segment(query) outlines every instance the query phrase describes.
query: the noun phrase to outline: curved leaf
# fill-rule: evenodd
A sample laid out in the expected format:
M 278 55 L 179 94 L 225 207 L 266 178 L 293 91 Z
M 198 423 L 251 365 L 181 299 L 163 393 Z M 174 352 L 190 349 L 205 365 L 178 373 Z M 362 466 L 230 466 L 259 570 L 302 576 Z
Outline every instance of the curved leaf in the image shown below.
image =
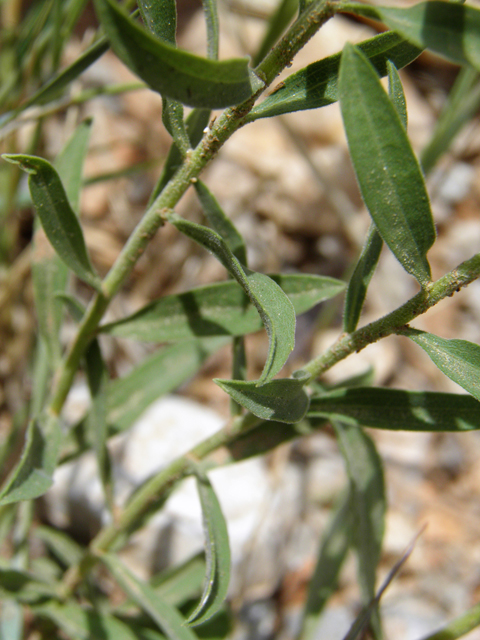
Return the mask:
M 176 0 L 137 0 L 138 7 L 144 23 L 151 33 L 161 40 L 170 44 L 175 45 L 176 41 L 176 29 L 177 21 Z
M 475 398 L 480 401 L 480 346 L 465 340 L 452 339 L 448 340 L 426 332 L 411 329 L 407 329 L 398 333 L 408 337 L 422 348 L 441 371 L 448 377 L 463 388 Z
M 383 388 L 366 387 L 358 388 L 341 389 L 312 398 L 307 417 L 320 417 L 338 419 L 350 424 L 381 429 L 411 431 L 456 432 L 480 429 L 480 406 L 477 400 L 468 395 L 426 392 L 416 392 Z
M 465 612 L 443 626 L 441 629 L 434 633 L 423 637 L 422 640 L 456 640 L 466 635 L 471 631 L 480 626 L 480 604 L 476 604 Z
M 338 75 L 340 66 L 341 54 L 339 53 L 311 64 L 288 77 L 264 101 L 254 108 L 247 117 L 248 121 L 302 110 L 319 108 L 334 103 L 339 99 L 338 92 Z M 420 55 L 422 50 L 412 45 L 398 34 L 391 32 L 387 32 L 376 36 L 357 45 L 365 53 L 381 77 L 387 75 L 387 61 L 391 60 L 398 69 L 407 65 Z
M 214 616 L 220 609 L 227 595 L 230 576 L 230 550 L 228 532 L 224 516 L 214 490 L 206 474 L 197 467 L 195 471 L 197 486 L 202 508 L 202 513 L 206 543 L 205 549 L 206 563 L 206 571 L 204 588 L 199 604 L 187 620 L 190 625 L 199 625 Z
M 124 10 L 112 0 L 95 0 L 96 11 L 108 37 L 112 48 L 117 55 L 127 66 L 153 89 L 165 97 L 171 98 L 187 105 L 206 108 L 221 108 L 241 103 L 263 87 L 263 83 L 248 67 L 248 59 L 232 59 L 224 61 L 209 60 L 178 49 L 159 40 L 130 19 Z
M 270 344 L 268 357 L 261 376 L 257 383 L 259 385 L 264 384 L 270 380 L 281 370 L 294 346 L 295 334 L 295 312 L 292 304 L 277 284 L 266 275 L 254 272 L 242 266 L 219 234 L 205 227 L 186 220 L 175 214 L 169 214 L 167 219 L 183 233 L 208 250 L 220 261 L 234 279 L 238 282 L 257 309 L 267 332 Z
M 390 60 L 387 61 L 388 79 L 388 93 L 394 107 L 405 129 L 407 128 L 407 114 L 406 101 L 400 76 L 396 67 Z
M 343 6 L 342 10 L 380 20 L 417 46 L 429 49 L 460 65 L 469 64 L 480 70 L 480 11 L 474 7 L 455 2 L 445 2 L 437 0 L 431 0 L 405 8 L 381 7 L 369 7 L 363 4 L 349 3 Z
M 351 156 L 362 196 L 379 233 L 406 271 L 412 274 L 423 287 L 432 279 L 426 253 L 435 240 L 435 230 L 427 193 L 421 171 L 408 139 L 406 132 L 394 107 L 382 87 L 377 74 L 363 54 L 351 45 L 347 44 L 343 53 L 339 79 L 340 103 Z
M 101 284 L 100 279 L 94 272 L 89 259 L 81 227 L 76 216 L 71 207 L 58 173 L 48 161 L 38 157 L 19 154 L 11 154 L 1 156 L 8 161 L 18 165 L 29 174 L 29 186 L 33 202 L 45 233 L 56 252 L 65 263 L 79 278 L 98 290 Z
M 304 389 L 305 382 L 303 378 L 275 379 L 258 387 L 255 381 L 242 381 L 214 379 L 215 383 L 227 393 L 239 404 L 258 417 L 263 419 L 287 423 L 295 423 L 300 421 L 306 414 L 309 404 L 309 398 Z

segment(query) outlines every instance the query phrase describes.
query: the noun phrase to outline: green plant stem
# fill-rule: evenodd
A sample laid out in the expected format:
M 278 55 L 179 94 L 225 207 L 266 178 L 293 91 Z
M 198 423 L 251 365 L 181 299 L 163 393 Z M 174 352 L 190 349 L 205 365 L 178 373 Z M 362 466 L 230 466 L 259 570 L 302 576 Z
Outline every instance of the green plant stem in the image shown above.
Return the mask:
M 342 334 L 336 342 L 324 353 L 310 362 L 302 368 L 310 374 L 312 380 L 328 370 L 334 365 L 351 354 L 359 351 L 382 338 L 401 331 L 412 320 L 425 312 L 446 297 L 451 296 L 462 288 L 478 278 L 480 274 L 480 253 L 464 262 L 438 280 L 430 284 L 399 308 L 379 319 L 351 333 Z

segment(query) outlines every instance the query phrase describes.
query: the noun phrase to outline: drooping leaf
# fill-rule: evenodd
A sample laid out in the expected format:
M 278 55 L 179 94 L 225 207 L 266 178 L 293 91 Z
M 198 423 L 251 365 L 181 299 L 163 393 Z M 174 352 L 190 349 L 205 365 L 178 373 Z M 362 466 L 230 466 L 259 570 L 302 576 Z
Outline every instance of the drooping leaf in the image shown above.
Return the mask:
M 255 381 L 244 381 L 215 379 L 214 382 L 227 393 L 239 404 L 258 417 L 267 420 L 289 423 L 299 422 L 306 414 L 309 404 L 309 398 L 304 389 L 305 382 L 303 378 L 289 378 L 287 379 L 275 379 L 258 387 Z
M 338 75 L 340 66 L 341 54 L 336 54 L 320 61 L 311 64 L 288 77 L 262 102 L 251 111 L 247 118 L 248 122 L 265 117 L 270 117 L 301 110 L 313 109 L 329 105 L 339 100 L 338 89 Z M 376 36 L 357 45 L 365 54 L 378 72 L 380 76 L 385 76 L 387 72 L 387 61 L 391 60 L 398 69 L 407 65 L 420 55 L 422 50 L 412 45 L 399 35 L 393 32 L 388 32 Z
M 118 557 L 112 554 L 102 554 L 101 560 L 124 591 L 158 626 L 171 640 L 197 640 L 197 636 L 193 632 L 177 609 L 163 601 L 151 586 L 141 581 L 122 563 Z
M 248 297 L 236 282 L 230 281 L 193 289 L 184 294 L 165 296 L 141 309 L 131 316 L 119 321 L 101 326 L 100 331 L 121 337 L 154 342 L 176 341 L 211 335 L 243 335 L 260 330 L 262 323 L 258 313 Z M 341 293 L 345 287 L 343 282 L 332 278 L 310 275 L 292 274 L 270 276 L 283 290 L 293 304 L 296 314 L 301 314 L 320 302 Z
M 340 450 L 344 458 L 351 487 L 353 516 L 355 524 L 352 531 L 352 538 L 358 561 L 358 579 L 364 603 L 366 606 L 375 596 L 376 571 L 380 558 L 385 522 L 386 502 L 382 462 L 371 438 L 360 428 L 338 421 L 332 421 Z M 380 624 L 378 611 L 373 611 L 372 626 L 376 636 L 380 635 Z
M 406 101 L 400 76 L 396 67 L 390 60 L 387 61 L 388 79 L 388 91 L 390 99 L 405 129 L 407 128 L 407 116 Z
M 37 418 L 32 419 L 27 430 L 25 446 L 20 459 L 0 492 L 0 505 L 26 500 L 30 500 L 42 495 L 49 489 L 53 482 L 52 476 L 55 469 L 61 443 L 62 436 L 58 416 L 47 416 L 43 414 Z
M 480 401 L 480 346 L 469 341 L 454 339 L 448 340 L 426 332 L 408 329 L 398 332 L 408 337 L 421 347 L 427 354 L 438 368 L 448 377 L 463 388 L 475 398 Z
M 320 616 L 328 599 L 332 596 L 336 588 L 339 574 L 351 543 L 353 519 L 352 497 L 349 490 L 337 501 L 328 525 L 322 536 L 319 552 L 315 569 L 309 584 L 307 600 L 303 615 L 302 630 L 298 640 L 310 640 L 315 637 L 315 632 L 318 626 Z
M 422 2 L 406 8 L 382 7 L 370 7 L 366 5 L 354 3 L 348 3 L 341 9 L 347 11 L 382 21 L 418 47 L 427 48 L 460 65 L 469 64 L 480 70 L 480 12 L 477 8 L 460 3 L 432 0 L 427 2 Z
M 188 624 L 195 626 L 201 624 L 212 617 L 220 610 L 227 595 L 230 577 L 230 548 L 226 522 L 215 492 L 206 474 L 202 472 L 200 468 L 195 467 L 195 476 L 201 504 L 205 538 L 206 571 L 203 592 L 198 605 L 188 618 Z
M 468 395 L 426 392 L 417 392 L 383 388 L 366 387 L 358 388 L 340 389 L 313 397 L 311 401 L 308 416 L 338 419 L 353 425 L 392 430 L 417 431 L 432 431 L 437 432 L 448 431 L 457 432 L 480 429 L 480 414 L 478 401 Z
M 395 109 L 382 87 L 377 74 L 363 54 L 351 45 L 347 44 L 343 52 L 339 80 L 340 103 L 351 156 L 363 198 L 379 233 L 404 268 L 424 286 L 432 279 L 426 253 L 435 240 L 435 230 L 427 193 L 421 171 L 410 144 L 405 130 Z
M 272 14 L 268 22 L 267 30 L 259 49 L 253 60 L 253 65 L 256 66 L 263 60 L 281 36 L 292 20 L 298 9 L 298 0 L 281 0 L 278 4 L 277 8 Z
M 256 385 L 262 385 L 269 381 L 281 370 L 294 346 L 295 332 L 295 312 L 292 304 L 279 286 L 266 275 L 252 271 L 242 266 L 219 234 L 206 227 L 188 221 L 175 214 L 169 214 L 168 219 L 176 228 L 215 255 L 234 279 L 238 282 L 255 306 L 262 320 L 269 338 L 269 353 L 261 376 Z
M 133 21 L 120 6 L 111 0 L 95 0 L 96 11 L 114 51 L 125 64 L 154 90 L 167 97 L 191 106 L 206 108 L 220 108 L 241 103 L 262 88 L 263 84 L 255 74 L 248 68 L 248 59 L 232 59 L 224 61 L 209 60 L 178 49 L 161 41 Z
M 32 199 L 46 235 L 55 250 L 68 267 L 81 279 L 97 289 L 100 287 L 101 280 L 94 272 L 89 259 L 81 227 L 68 201 L 64 188 L 56 170 L 49 162 L 41 158 L 19 154 L 2 155 L 8 161 L 18 165 L 29 174 L 29 185 Z
M 195 189 L 207 219 L 212 228 L 223 238 L 231 251 L 238 260 L 245 266 L 247 262 L 246 247 L 243 238 L 229 218 L 226 215 L 216 199 L 205 184 L 198 180 L 195 184 Z

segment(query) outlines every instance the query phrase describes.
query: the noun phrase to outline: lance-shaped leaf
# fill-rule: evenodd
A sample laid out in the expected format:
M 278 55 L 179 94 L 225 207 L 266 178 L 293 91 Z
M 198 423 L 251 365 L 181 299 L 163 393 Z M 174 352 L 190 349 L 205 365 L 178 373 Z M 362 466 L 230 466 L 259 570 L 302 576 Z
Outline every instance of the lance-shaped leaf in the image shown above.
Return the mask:
M 22 606 L 17 601 L 12 598 L 5 598 L 2 603 L 2 607 L 0 613 L 0 634 L 3 640 L 22 640 L 25 636 L 24 622 L 26 617 Z
M 239 336 L 261 330 L 262 322 L 255 307 L 241 287 L 234 280 L 192 289 L 184 294 L 165 296 L 147 305 L 134 314 L 119 321 L 100 326 L 100 331 L 121 337 L 154 342 L 163 342 L 185 340 L 201 336 L 222 335 Z M 269 275 L 282 289 L 293 305 L 296 314 L 303 313 L 319 303 L 341 293 L 345 287 L 344 283 L 333 278 L 302 274 Z
M 333 424 L 336 434 L 340 450 L 345 460 L 347 472 L 350 480 L 352 495 L 352 504 L 355 526 L 353 530 L 353 542 L 355 546 L 358 560 L 358 578 L 364 604 L 368 604 L 375 596 L 376 571 L 380 558 L 383 535 L 386 506 L 384 480 L 382 463 L 372 439 L 360 428 L 334 420 Z M 379 629 L 378 611 L 371 619 L 375 630 Z
M 112 0 L 95 0 L 96 11 L 114 51 L 120 59 L 152 89 L 164 96 L 191 106 L 207 108 L 220 108 L 241 103 L 263 87 L 263 83 L 248 66 L 248 59 L 232 59 L 224 61 L 209 60 L 178 49 L 159 40 L 131 19 L 123 9 Z
M 217 0 L 202 0 L 207 30 L 207 57 L 214 60 L 218 59 L 219 45 L 219 23 L 217 7 Z
M 396 67 L 390 60 L 387 61 L 388 79 L 388 94 L 397 113 L 405 129 L 407 128 L 407 116 L 406 101 L 400 76 Z
M 83 167 L 87 152 L 89 143 L 93 120 L 89 117 L 77 127 L 65 146 L 57 157 L 54 164 L 65 190 L 66 195 L 73 211 L 78 214 L 81 188 L 82 184 Z
M 480 429 L 480 406 L 477 400 L 468 395 L 426 392 L 417 392 L 383 388 L 366 387 L 342 389 L 320 395 L 311 399 L 308 417 L 321 417 L 341 420 L 353 425 L 392 430 L 441 432 L 446 431 L 456 432 Z
M 47 416 L 42 414 L 39 418 L 32 419 L 27 430 L 25 446 L 20 459 L 0 493 L 0 505 L 26 500 L 33 499 L 42 495 L 49 489 L 53 482 L 52 476 L 55 469 L 61 443 L 62 436 L 58 416 Z
M 370 7 L 362 4 L 348 3 L 341 9 L 346 11 L 380 20 L 414 44 L 419 47 L 427 48 L 460 65 L 469 64 L 480 70 L 480 11 L 474 7 L 454 2 L 446 2 L 435 0 L 419 3 L 407 8 L 379 7 Z
M 426 253 L 435 240 L 435 230 L 427 193 L 421 171 L 401 121 L 395 109 L 382 87 L 377 74 L 363 54 L 351 45 L 347 44 L 343 52 L 339 81 L 340 101 L 345 128 L 353 164 L 363 198 L 379 233 L 404 268 L 424 286 L 432 279 Z
M 75 214 L 71 207 L 58 173 L 49 162 L 41 158 L 19 154 L 2 156 L 8 161 L 18 165 L 29 174 L 29 186 L 33 202 L 45 233 L 56 252 L 69 268 L 82 280 L 86 282 L 96 289 L 100 289 L 101 281 L 93 270 L 88 255 L 81 227 Z
M 305 378 L 275 379 L 258 387 L 255 381 L 244 381 L 215 379 L 214 382 L 227 393 L 239 404 L 258 417 L 267 420 L 289 423 L 299 422 L 306 414 L 309 404 L 309 398 L 304 389 Z
M 338 75 L 340 66 L 341 54 L 336 54 L 327 58 L 311 64 L 285 79 L 273 93 L 251 111 L 247 118 L 249 122 L 264 117 L 270 117 L 301 110 L 318 108 L 334 103 L 339 99 L 338 88 Z M 376 36 L 357 45 L 365 54 L 378 72 L 380 76 L 385 76 L 387 72 L 387 61 L 391 60 L 397 68 L 402 68 L 414 60 L 421 53 L 421 49 L 412 45 L 398 34 L 392 32 L 388 32 Z
M 426 332 L 409 329 L 398 332 L 408 337 L 421 347 L 427 354 L 438 368 L 448 377 L 463 388 L 475 398 L 480 401 L 480 346 L 465 340 L 453 339 L 445 339 Z
M 151 586 L 141 581 L 113 554 L 102 554 L 101 559 L 120 586 L 125 592 L 158 626 L 170 640 L 197 640 L 197 637 L 188 626 L 185 620 L 177 609 L 163 601 Z
M 179 230 L 215 255 L 234 279 L 238 282 L 257 309 L 269 337 L 269 353 L 261 376 L 257 383 L 259 385 L 264 384 L 270 380 L 281 370 L 294 346 L 295 334 L 295 312 L 292 304 L 279 286 L 266 275 L 254 272 L 242 266 L 219 234 L 205 227 L 186 220 L 175 214 L 170 214 L 168 218 Z
M 434 633 L 422 638 L 422 640 L 456 640 L 464 636 L 479 626 L 480 626 L 480 604 L 476 604 L 464 613 L 451 621 Z
M 200 624 L 209 619 L 219 611 L 227 595 L 230 576 L 230 548 L 227 528 L 224 516 L 214 490 L 206 474 L 198 467 L 194 469 L 201 505 L 205 539 L 206 572 L 203 592 L 198 605 L 188 618 L 188 623 L 195 626 Z

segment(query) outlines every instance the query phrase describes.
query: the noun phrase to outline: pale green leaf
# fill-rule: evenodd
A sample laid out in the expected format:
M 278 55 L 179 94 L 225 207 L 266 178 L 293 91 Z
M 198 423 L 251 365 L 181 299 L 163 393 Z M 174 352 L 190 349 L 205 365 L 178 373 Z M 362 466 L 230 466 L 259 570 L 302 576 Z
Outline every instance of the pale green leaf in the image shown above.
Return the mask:
M 299 422 L 306 414 L 309 404 L 309 399 L 304 389 L 305 379 L 288 378 L 290 379 L 275 379 L 258 387 L 255 381 L 243 381 L 214 379 L 214 382 L 227 393 L 239 404 L 258 417 L 267 420 L 289 423 Z
M 334 103 L 339 99 L 338 90 L 338 75 L 340 66 L 341 54 L 339 53 L 319 61 L 315 62 L 286 78 L 266 99 L 253 109 L 247 117 L 247 121 L 303 110 L 319 108 Z M 387 61 L 391 60 L 397 68 L 402 68 L 414 60 L 422 51 L 408 42 L 403 38 L 394 32 L 388 32 L 376 36 L 357 45 L 365 53 L 381 77 L 387 75 Z
M 343 118 L 352 160 L 363 198 L 379 233 L 404 268 L 424 286 L 431 280 L 430 268 L 426 255 L 435 240 L 435 230 L 427 193 L 421 171 L 408 139 L 405 129 L 394 107 L 382 87 L 377 74 L 361 51 L 347 43 L 343 52 L 339 81 L 340 100 Z
M 56 170 L 49 162 L 41 158 L 19 154 L 11 154 L 1 156 L 10 162 L 18 165 L 29 174 L 29 186 L 33 202 L 45 233 L 53 247 L 63 261 L 78 277 L 97 289 L 100 287 L 101 282 L 98 276 L 94 272 L 89 259 L 81 227 L 68 201 L 64 188 Z
M 202 0 L 207 30 L 207 57 L 214 60 L 218 59 L 219 47 L 219 23 L 217 7 L 217 0 Z
M 69 536 L 63 532 L 48 526 L 41 525 L 35 527 L 33 532 L 34 536 L 40 539 L 48 548 L 52 554 L 66 566 L 71 566 L 77 564 L 82 560 L 84 553 L 82 547 Z
M 24 637 L 24 625 L 25 613 L 22 606 L 15 600 L 10 598 L 6 598 L 1 602 L 0 619 L 0 637 L 4 640 L 22 640 Z
M 65 146 L 55 160 L 54 165 L 65 190 L 65 192 L 71 207 L 78 216 L 80 196 L 82 181 L 83 167 L 87 152 L 93 120 L 89 117 L 77 127 Z
M 95 0 L 96 11 L 104 28 L 113 50 L 122 61 L 154 90 L 167 97 L 188 105 L 205 108 L 220 108 L 241 103 L 262 88 L 263 84 L 248 66 L 248 59 L 232 59 L 224 61 L 209 60 L 176 48 L 159 40 L 131 19 L 123 9 L 112 0 Z
M 196 482 L 201 504 L 205 538 L 206 571 L 203 592 L 198 605 L 188 618 L 188 623 L 195 626 L 201 624 L 215 615 L 220 609 L 227 595 L 230 577 L 230 548 L 226 522 L 214 490 L 206 474 L 196 467 L 195 472 Z
M 464 636 L 473 630 L 480 626 L 480 604 L 477 604 L 447 624 L 436 632 L 422 638 L 422 640 L 456 640 Z

